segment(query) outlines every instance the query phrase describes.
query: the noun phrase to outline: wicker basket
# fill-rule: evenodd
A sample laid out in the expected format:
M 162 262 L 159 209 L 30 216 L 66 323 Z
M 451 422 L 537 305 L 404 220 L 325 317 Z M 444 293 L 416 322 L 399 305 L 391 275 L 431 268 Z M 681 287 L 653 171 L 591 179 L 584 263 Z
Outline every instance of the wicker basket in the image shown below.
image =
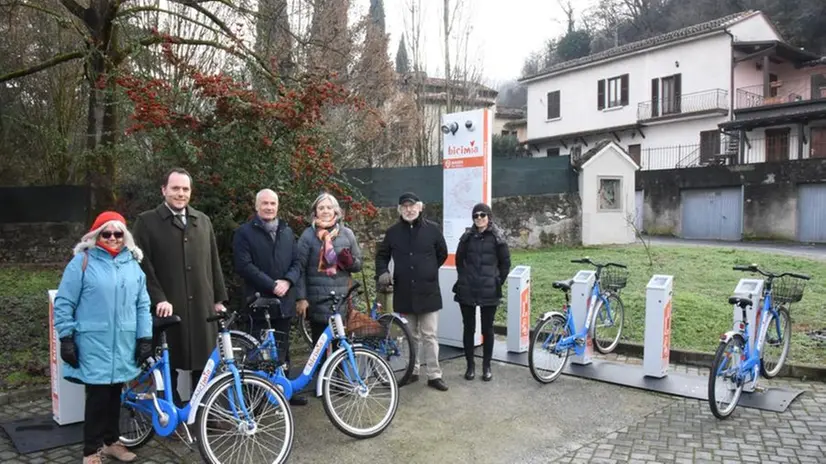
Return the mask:
M 385 335 L 386 329 L 381 323 L 368 315 L 357 310 L 351 307 L 348 312 L 346 324 L 346 332 L 353 337 L 380 337 Z
M 600 285 L 603 289 L 612 290 L 621 290 L 627 286 L 628 276 L 629 272 L 627 268 L 621 268 L 613 266 L 602 269 L 600 277 Z
M 784 276 L 774 280 L 772 286 L 772 296 L 774 301 L 776 302 L 789 304 L 801 301 L 805 287 L 805 280 L 789 276 Z

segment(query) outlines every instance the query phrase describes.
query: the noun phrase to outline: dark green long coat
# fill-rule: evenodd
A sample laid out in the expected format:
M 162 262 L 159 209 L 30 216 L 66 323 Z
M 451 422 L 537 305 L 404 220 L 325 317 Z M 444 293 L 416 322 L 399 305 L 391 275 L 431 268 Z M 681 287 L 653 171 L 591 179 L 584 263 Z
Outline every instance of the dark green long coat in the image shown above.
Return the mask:
M 190 206 L 187 207 L 187 223 L 185 229 L 179 226 L 170 209 L 163 202 L 158 208 L 140 213 L 133 227 L 134 239 L 145 255 L 141 265 L 147 277 L 147 288 L 151 302 L 152 313 L 156 315 L 156 304 L 166 300 L 173 305 L 173 313 L 181 317 L 183 323 L 167 331 L 171 367 L 187 370 L 201 370 L 216 345 L 217 327 L 215 323 L 207 323 L 206 318 L 214 313 L 214 303 L 227 301 L 227 297 L 213 228 L 210 220 L 206 215 Z

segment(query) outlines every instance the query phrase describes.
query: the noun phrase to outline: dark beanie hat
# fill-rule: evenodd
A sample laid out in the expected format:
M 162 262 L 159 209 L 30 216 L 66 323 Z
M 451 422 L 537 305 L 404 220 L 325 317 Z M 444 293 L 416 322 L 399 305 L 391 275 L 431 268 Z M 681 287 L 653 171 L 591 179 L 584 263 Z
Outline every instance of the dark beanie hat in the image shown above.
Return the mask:
M 412 202 L 416 203 L 416 202 L 420 201 L 418 196 L 415 193 L 411 192 L 404 192 L 399 198 L 399 205 L 401 205 L 406 202 Z
M 481 212 L 485 213 L 490 217 L 492 218 L 492 211 L 490 207 L 486 204 L 484 203 L 479 203 L 474 206 L 472 211 L 472 215 L 474 215 L 479 212 Z

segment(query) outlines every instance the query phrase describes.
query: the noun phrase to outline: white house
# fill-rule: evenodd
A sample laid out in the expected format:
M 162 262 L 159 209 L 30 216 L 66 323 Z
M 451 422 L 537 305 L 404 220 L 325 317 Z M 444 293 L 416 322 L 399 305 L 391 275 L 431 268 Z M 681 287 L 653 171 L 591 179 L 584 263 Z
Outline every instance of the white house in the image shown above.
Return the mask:
M 779 32 L 760 11 L 748 11 L 717 19 L 552 66 L 539 74 L 520 79 L 527 87 L 527 143 L 534 156 L 572 155 L 572 159 L 591 149 L 597 141 L 610 137 L 644 169 L 664 169 L 696 165 L 726 152 L 727 139 L 721 137 L 719 125 L 731 120 L 734 97 L 735 59 L 743 53 L 737 44 L 782 41 Z

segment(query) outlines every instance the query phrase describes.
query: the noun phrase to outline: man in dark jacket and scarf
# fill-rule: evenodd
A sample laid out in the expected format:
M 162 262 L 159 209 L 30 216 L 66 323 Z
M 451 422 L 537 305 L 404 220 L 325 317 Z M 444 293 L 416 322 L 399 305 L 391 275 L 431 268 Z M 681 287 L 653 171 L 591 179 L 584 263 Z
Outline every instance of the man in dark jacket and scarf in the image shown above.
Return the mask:
M 446 260 L 448 255 L 446 242 L 439 225 L 422 217 L 423 204 L 415 194 L 410 192 L 400 195 L 399 202 L 400 220 L 387 230 L 376 254 L 375 265 L 379 286 L 394 285 L 393 309 L 408 318 L 416 348 L 416 358 L 411 382 L 417 381 L 421 360 L 427 364 L 428 386 L 445 392 L 448 388 L 443 379 L 438 359 L 439 349 L 437 336 L 438 322 L 438 311 L 442 309 L 442 300 L 439 282 L 439 268 Z M 392 278 L 388 269 L 392 257 L 394 268 Z
M 295 291 L 294 287 L 301 277 L 301 271 L 297 254 L 295 250 L 295 237 L 291 228 L 282 220 L 278 218 L 279 197 L 272 189 L 263 189 L 257 193 L 255 201 L 256 216 L 236 230 L 233 239 L 233 256 L 235 271 L 244 280 L 244 296 L 245 302 L 257 292 L 263 297 L 276 297 L 281 301 L 278 307 L 269 308 L 269 316 L 278 341 L 280 359 L 290 366 L 289 344 L 292 321 L 296 314 L 295 307 Z M 266 329 L 264 314 L 253 314 L 249 333 L 259 339 L 262 331 Z M 306 397 L 295 395 L 290 400 L 291 405 L 304 405 L 308 403 Z

